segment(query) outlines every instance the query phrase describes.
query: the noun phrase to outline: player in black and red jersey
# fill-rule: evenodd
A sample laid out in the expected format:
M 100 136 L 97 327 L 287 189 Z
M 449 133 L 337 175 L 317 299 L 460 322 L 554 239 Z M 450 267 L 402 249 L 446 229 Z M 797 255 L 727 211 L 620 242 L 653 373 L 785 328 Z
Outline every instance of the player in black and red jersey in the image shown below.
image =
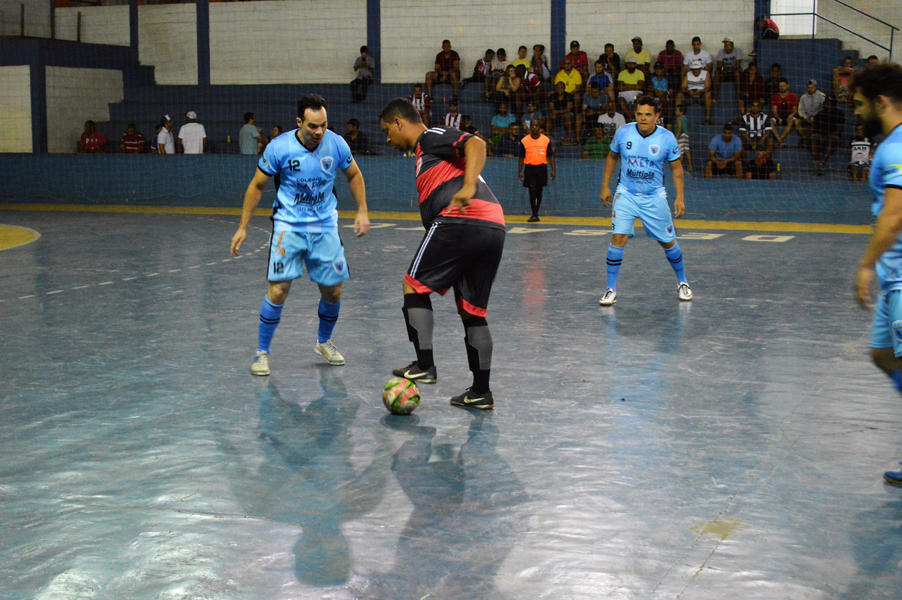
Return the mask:
M 416 158 L 416 180 L 422 221 L 427 232 L 404 278 L 404 314 L 410 341 L 414 344 L 417 359 L 404 368 L 396 369 L 392 374 L 421 383 L 437 383 L 437 371 L 434 363 L 432 337 L 434 320 L 430 293 L 444 294 L 453 287 L 458 312 L 463 322 L 469 367 L 473 374 L 473 385 L 462 394 L 451 398 L 451 404 L 488 410 L 493 408 L 493 397 L 489 387 L 493 341 L 486 319 L 486 310 L 492 285 L 501 259 L 505 235 L 505 222 L 501 205 L 480 175 L 486 159 L 486 143 L 474 135 L 451 128 L 426 128 L 416 108 L 407 99 L 399 98 L 390 102 L 380 113 L 380 125 L 390 144 L 402 151 L 414 150 Z

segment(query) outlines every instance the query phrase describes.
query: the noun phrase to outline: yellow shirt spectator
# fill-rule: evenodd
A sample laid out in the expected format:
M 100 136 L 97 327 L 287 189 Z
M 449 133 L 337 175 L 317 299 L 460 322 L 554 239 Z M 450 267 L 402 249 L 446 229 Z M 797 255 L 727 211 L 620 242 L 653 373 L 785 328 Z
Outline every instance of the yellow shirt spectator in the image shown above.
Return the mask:
M 636 57 L 636 61 L 638 66 L 647 65 L 651 63 L 651 56 L 648 50 L 643 48 L 640 52 L 636 53 L 634 49 L 627 52 L 625 59 L 628 59 L 632 56 Z
M 562 81 L 565 85 L 565 92 L 573 94 L 582 84 L 582 76 L 574 67 L 569 74 L 563 69 L 559 71 L 554 80 L 554 85 Z
M 641 70 L 637 69 L 631 74 L 628 70 L 621 70 L 617 78 L 619 82 L 630 85 L 636 85 L 645 81 L 645 75 Z
M 530 69 L 531 63 L 529 58 L 518 58 L 513 60 L 511 64 L 516 67 L 517 66 L 522 65 L 528 70 Z

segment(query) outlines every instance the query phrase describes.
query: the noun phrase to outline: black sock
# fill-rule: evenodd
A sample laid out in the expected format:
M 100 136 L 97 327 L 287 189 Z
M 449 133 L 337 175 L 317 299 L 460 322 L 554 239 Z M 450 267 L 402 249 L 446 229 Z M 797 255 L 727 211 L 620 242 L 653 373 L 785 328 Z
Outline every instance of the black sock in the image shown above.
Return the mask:
M 543 191 L 541 186 L 530 186 L 529 190 L 530 192 L 530 203 L 533 216 L 538 217 L 540 208 L 542 201 L 542 193 Z
M 433 336 L 434 318 L 431 300 L 429 294 L 404 294 L 404 300 L 403 311 L 410 341 L 414 344 L 419 368 L 425 370 L 434 366 L 433 345 Z
M 463 320 L 465 331 L 465 338 L 469 367 L 473 375 L 473 384 L 470 390 L 475 394 L 480 394 L 488 392 L 493 348 L 493 340 L 485 317 L 472 317 Z

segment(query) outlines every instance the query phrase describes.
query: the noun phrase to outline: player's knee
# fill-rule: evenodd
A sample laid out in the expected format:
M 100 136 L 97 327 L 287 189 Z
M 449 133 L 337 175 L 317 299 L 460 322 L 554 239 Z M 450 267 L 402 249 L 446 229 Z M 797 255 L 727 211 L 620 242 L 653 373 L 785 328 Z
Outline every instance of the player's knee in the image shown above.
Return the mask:
M 332 303 L 336 303 L 340 301 L 342 293 L 342 285 L 339 284 L 334 286 L 325 286 L 321 285 L 319 286 L 322 298 L 328 302 Z
M 284 304 L 289 292 L 290 286 L 290 281 L 286 281 L 284 282 L 269 282 L 267 297 L 272 304 L 279 305 Z

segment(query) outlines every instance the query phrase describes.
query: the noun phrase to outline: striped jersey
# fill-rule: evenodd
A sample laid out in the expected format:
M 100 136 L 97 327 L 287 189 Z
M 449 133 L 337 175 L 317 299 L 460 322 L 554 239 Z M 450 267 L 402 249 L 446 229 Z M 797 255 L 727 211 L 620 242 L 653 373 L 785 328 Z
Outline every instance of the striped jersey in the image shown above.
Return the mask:
M 449 112 L 444 118 L 444 123 L 445 127 L 459 129 L 461 125 L 462 114 L 458 113 L 456 116 Z
M 750 138 L 755 139 L 761 138 L 765 135 L 767 131 L 771 130 L 771 119 L 762 111 L 756 117 L 750 113 L 742 115 L 742 122 L 740 126 L 740 131 L 745 131 Z
M 481 175 L 478 180 L 471 205 L 466 207 L 466 214 L 461 214 L 457 208 L 448 209 L 450 202 L 463 185 L 466 162 L 464 146 L 473 135 L 456 129 L 435 127 L 428 129 L 421 134 L 415 146 L 416 168 L 416 179 L 422 223 L 428 229 L 436 219 L 440 218 L 445 221 L 504 228 L 505 224 L 502 207 Z
M 886 188 L 902 189 L 902 124 L 891 132 L 877 148 L 874 154 L 869 174 L 869 184 L 874 195 L 874 201 L 872 207 L 872 215 L 876 218 L 883 210 Z M 902 234 L 890 249 L 884 253 L 877 262 L 876 271 L 881 288 L 886 291 L 902 289 Z
M 424 93 L 418 97 L 419 96 L 413 95 L 407 99 L 411 102 L 418 112 L 425 112 L 430 110 L 430 105 L 431 103 L 430 96 Z

